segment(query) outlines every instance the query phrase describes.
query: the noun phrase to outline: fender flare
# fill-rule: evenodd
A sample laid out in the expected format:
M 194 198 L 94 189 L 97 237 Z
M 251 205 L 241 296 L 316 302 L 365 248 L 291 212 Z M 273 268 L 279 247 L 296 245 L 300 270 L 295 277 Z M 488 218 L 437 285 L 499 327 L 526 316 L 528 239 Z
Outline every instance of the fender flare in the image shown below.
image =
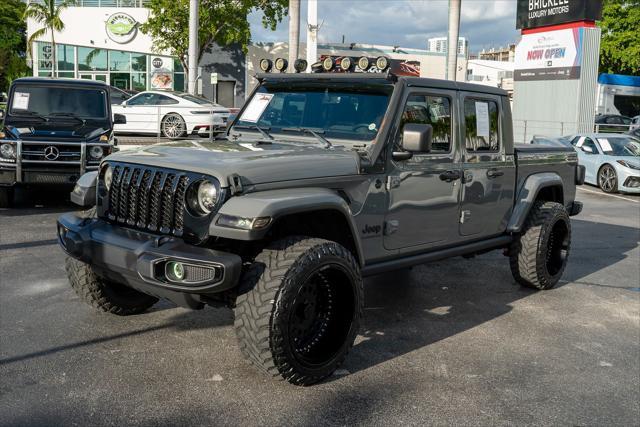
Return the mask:
M 564 190 L 564 184 L 562 179 L 558 174 L 551 172 L 535 173 L 528 176 L 520 189 L 516 198 L 510 219 L 507 226 L 507 231 L 515 233 L 520 231 L 540 191 L 545 188 L 555 186 L 560 186 Z
M 236 240 L 251 241 L 260 240 L 266 235 L 270 228 L 280 217 L 292 214 L 324 210 L 335 210 L 344 216 L 352 234 L 359 261 L 363 266 L 363 258 L 361 244 L 351 209 L 345 200 L 334 191 L 326 188 L 317 188 L 300 188 L 276 190 L 269 190 L 232 197 L 223 205 L 215 216 L 209 227 L 209 235 Z M 257 230 L 248 230 L 232 228 L 217 225 L 218 218 L 222 215 L 226 215 L 245 218 L 271 217 L 271 222 L 267 227 Z

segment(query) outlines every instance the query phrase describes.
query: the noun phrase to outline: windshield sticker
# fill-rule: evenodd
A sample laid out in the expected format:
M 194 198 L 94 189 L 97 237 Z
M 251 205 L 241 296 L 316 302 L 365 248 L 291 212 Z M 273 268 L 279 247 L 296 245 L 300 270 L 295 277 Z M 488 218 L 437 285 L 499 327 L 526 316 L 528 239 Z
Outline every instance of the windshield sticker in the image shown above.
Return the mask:
M 598 142 L 599 142 L 601 147 L 604 152 L 611 152 L 614 150 L 613 149 L 608 140 L 609 139 L 599 138 L 598 137 Z
M 244 111 L 240 119 L 244 121 L 255 123 L 259 120 L 265 110 L 273 98 L 273 94 L 256 94 L 251 101 Z
M 376 125 L 375 123 L 371 123 L 370 125 L 369 123 L 368 129 L 371 131 L 375 131 L 376 129 Z
M 481 137 L 489 137 L 489 122 L 488 103 L 484 102 L 479 102 L 475 101 L 476 119 L 476 136 Z
M 16 92 L 15 91 L 13 99 L 12 108 L 12 109 L 19 110 L 27 110 L 29 105 L 29 103 L 30 93 Z

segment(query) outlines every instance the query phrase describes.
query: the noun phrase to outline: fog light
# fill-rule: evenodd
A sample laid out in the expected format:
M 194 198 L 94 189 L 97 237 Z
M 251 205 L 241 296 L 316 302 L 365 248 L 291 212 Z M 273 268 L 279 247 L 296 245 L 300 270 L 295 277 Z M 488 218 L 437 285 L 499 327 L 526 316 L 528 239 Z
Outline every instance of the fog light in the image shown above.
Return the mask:
M 384 56 L 381 56 L 376 59 L 376 66 L 380 72 L 385 71 L 389 66 L 389 62 L 388 58 Z
M 333 69 L 334 65 L 334 63 L 333 58 L 329 57 L 326 57 L 322 62 L 322 68 L 326 71 L 330 71 Z
M 264 72 L 269 72 L 272 68 L 273 64 L 271 60 L 266 58 L 261 60 L 259 65 L 261 70 Z
M 362 71 L 366 71 L 369 69 L 370 63 L 370 62 L 368 58 L 369 57 L 363 56 L 358 59 L 358 66 Z
M 184 265 L 180 262 L 170 261 L 165 264 L 165 275 L 169 280 L 179 282 L 184 280 L 185 276 L 185 272 Z
M 277 71 L 283 72 L 287 69 L 288 63 L 288 62 L 286 59 L 282 58 L 277 58 L 274 64 Z

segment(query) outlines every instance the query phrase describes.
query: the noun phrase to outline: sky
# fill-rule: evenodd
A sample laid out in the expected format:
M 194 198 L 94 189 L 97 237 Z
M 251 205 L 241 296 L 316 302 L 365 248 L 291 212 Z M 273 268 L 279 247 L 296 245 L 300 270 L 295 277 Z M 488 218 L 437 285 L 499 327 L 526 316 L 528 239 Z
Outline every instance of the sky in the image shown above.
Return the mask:
M 446 36 L 448 21 L 448 0 L 318 0 L 318 24 L 322 23 L 319 33 L 320 43 L 341 42 L 343 34 L 347 43 L 375 44 L 425 49 L 428 37 Z M 519 33 L 515 28 L 517 0 L 462 0 L 460 35 L 468 38 L 471 52 L 477 52 L 484 48 L 504 46 L 518 41 Z M 285 18 L 274 32 L 262 27 L 260 13 L 251 13 L 250 18 L 253 42 L 288 41 L 288 17 Z M 301 40 L 306 41 L 306 0 L 301 0 Z

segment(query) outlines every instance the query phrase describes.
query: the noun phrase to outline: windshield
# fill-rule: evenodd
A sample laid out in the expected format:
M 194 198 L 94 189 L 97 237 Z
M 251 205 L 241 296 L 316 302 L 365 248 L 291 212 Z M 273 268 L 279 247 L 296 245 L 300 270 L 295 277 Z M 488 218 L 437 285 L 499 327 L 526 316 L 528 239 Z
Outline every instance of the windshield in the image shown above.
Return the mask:
M 297 88 L 284 86 L 262 86 L 248 104 L 236 124 L 240 127 L 258 126 L 272 133 L 296 131 L 307 134 L 309 129 L 322 134 L 327 138 L 352 139 L 362 141 L 371 140 L 376 136 L 388 105 L 391 90 L 390 86 L 378 87 L 305 87 Z
M 640 156 L 640 141 L 630 137 L 620 137 L 598 138 L 598 141 L 605 155 L 620 156 L 632 156 L 636 157 Z
M 79 88 L 68 86 L 56 86 L 20 85 L 15 86 L 10 107 L 10 114 L 16 116 L 27 115 L 32 116 L 37 115 L 43 117 L 62 115 L 68 115 L 86 119 L 103 119 L 107 116 L 106 89 Z

